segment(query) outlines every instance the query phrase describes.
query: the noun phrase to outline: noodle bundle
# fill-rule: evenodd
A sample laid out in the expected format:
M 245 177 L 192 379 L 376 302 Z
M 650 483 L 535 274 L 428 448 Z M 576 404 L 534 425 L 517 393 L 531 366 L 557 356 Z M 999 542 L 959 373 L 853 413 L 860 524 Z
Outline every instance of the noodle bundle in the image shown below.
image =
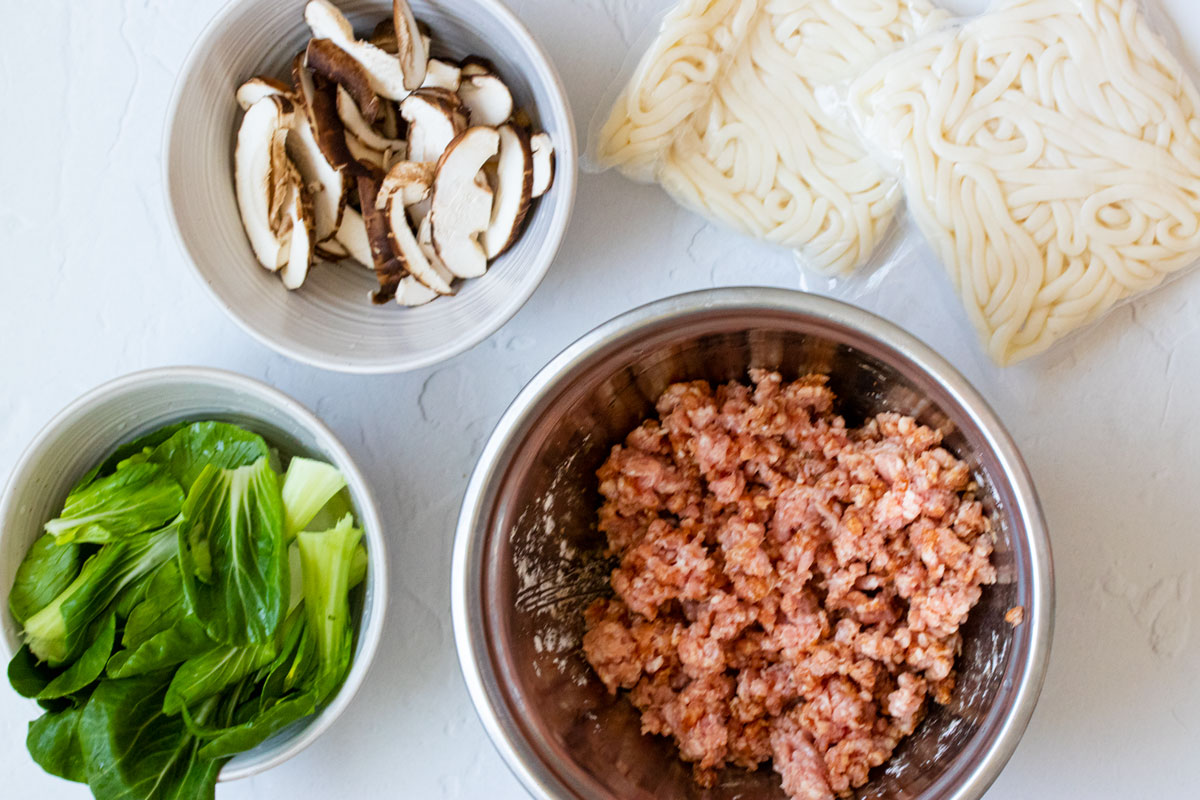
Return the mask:
M 997 9 L 959 27 L 924 38 L 867 70 L 851 88 L 851 108 L 866 137 L 879 149 L 899 156 L 909 205 L 918 224 L 944 262 L 989 354 L 1002 365 L 1042 352 L 1061 337 L 1099 317 L 1119 301 L 1157 286 L 1165 277 L 1196 262 L 1200 252 L 1200 96 L 1179 62 L 1148 26 L 1136 0 L 1006 0 Z
M 899 197 L 896 181 L 871 160 L 848 126 L 832 118 L 816 101 L 821 88 L 852 77 L 914 36 L 927 22 L 944 18 L 927 0 L 684 0 L 671 11 L 600 132 L 596 155 L 603 166 L 614 166 L 634 180 L 658 181 L 677 201 L 715 221 L 758 238 L 797 249 L 808 264 L 829 274 L 847 274 L 869 257 L 890 226 Z

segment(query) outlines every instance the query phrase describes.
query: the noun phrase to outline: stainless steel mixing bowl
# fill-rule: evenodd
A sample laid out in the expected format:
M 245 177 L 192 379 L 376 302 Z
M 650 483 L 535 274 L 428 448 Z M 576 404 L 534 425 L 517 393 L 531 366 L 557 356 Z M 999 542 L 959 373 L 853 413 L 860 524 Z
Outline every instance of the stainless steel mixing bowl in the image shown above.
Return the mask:
M 475 706 L 497 748 L 534 797 L 596 800 L 783 799 L 777 776 L 766 767 L 752 774 L 729 768 L 716 788 L 699 789 L 667 739 L 641 735 L 637 713 L 625 699 L 610 697 L 581 655 L 582 609 L 606 590 L 609 565 L 602 557 L 603 538 L 596 530 L 597 470 L 612 445 L 653 412 L 653 402 L 668 384 L 682 379 L 743 380 L 749 367 L 770 367 L 792 377 L 811 372 L 827 373 L 849 423 L 883 410 L 902 412 L 944 432 L 946 445 L 971 465 L 999 522 L 995 554 L 999 575 L 965 624 L 957 690 L 950 705 L 932 711 L 855 797 L 934 800 L 980 798 L 1009 759 L 1033 711 L 1048 661 L 1053 615 L 1052 565 L 1045 525 L 1029 475 L 1011 439 L 985 402 L 950 365 L 914 338 L 875 316 L 834 301 L 778 289 L 726 289 L 678 296 L 634 310 L 592 331 L 553 360 L 524 389 L 501 419 L 471 479 L 458 524 L 452 575 L 453 622 L 460 661 Z M 1025 608 L 1025 622 L 1013 629 L 1004 614 L 1017 604 Z

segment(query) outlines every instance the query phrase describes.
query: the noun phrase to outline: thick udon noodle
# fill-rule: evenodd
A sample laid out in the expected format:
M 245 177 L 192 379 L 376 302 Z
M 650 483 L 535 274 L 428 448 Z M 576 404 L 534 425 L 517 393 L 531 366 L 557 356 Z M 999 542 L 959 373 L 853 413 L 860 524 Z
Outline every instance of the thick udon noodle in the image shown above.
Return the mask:
M 924 39 L 877 64 L 851 86 L 851 107 L 868 139 L 882 151 L 899 155 L 909 204 L 917 222 L 946 265 L 991 357 L 1004 364 L 1040 353 L 1059 338 L 1097 318 L 1122 299 L 1151 288 L 1200 257 L 1200 97 L 1178 60 L 1149 28 L 1136 0 L 1009 0 L 981 18 Z
M 832 118 L 816 101 L 817 91 L 854 76 L 913 36 L 929 22 L 943 17 L 927 0 L 684 0 L 671 11 L 600 132 L 596 152 L 598 161 L 640 181 L 659 181 L 679 202 L 714 220 L 761 239 L 797 249 L 806 263 L 826 273 L 846 274 L 868 258 L 890 226 L 899 197 L 896 181 L 869 158 L 848 126 Z

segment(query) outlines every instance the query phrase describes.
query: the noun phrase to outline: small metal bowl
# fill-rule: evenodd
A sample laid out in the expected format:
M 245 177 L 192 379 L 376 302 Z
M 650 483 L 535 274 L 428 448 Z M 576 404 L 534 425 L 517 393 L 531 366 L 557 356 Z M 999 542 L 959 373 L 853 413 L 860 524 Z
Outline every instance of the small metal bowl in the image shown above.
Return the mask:
M 834 301 L 789 291 L 744 288 L 686 294 L 636 309 L 597 328 L 560 354 L 527 385 L 498 424 L 471 479 L 458 524 L 452 574 L 453 623 L 460 662 L 474 704 L 497 749 L 536 798 L 754 800 L 784 797 L 775 772 L 726 769 L 714 789 L 697 788 L 669 740 L 641 735 L 638 714 L 624 697 L 611 698 L 581 655 L 582 611 L 593 598 L 607 592 L 608 566 L 594 521 L 600 502 L 595 471 L 615 444 L 653 411 L 654 400 L 672 382 L 691 378 L 719 382 L 745 378 L 749 367 L 777 368 L 788 378 L 811 372 L 827 373 L 849 424 L 880 411 L 900 411 L 944 432 L 946 446 L 969 463 L 998 522 L 994 560 L 999 574 L 965 624 L 953 702 L 931 712 L 855 797 L 957 800 L 980 798 L 1008 761 L 1033 712 L 1049 657 L 1054 603 L 1050 547 L 1034 487 L 1014 443 L 988 405 L 949 364 L 916 339 L 871 314 Z M 1024 606 L 1024 622 L 1014 628 L 1003 619 L 1013 606 Z

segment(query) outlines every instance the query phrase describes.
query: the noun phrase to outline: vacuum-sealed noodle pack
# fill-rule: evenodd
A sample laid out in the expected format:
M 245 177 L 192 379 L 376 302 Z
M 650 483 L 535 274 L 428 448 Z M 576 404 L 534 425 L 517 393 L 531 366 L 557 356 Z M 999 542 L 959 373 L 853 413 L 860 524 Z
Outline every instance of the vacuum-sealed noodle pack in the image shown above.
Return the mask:
M 1151 23 L 1152 0 L 995 0 L 977 16 L 956 20 L 928 0 L 681 0 L 667 15 L 618 98 L 592 131 L 591 158 L 636 180 L 659 183 L 682 204 L 727 227 L 796 250 L 802 263 L 830 279 L 824 286 L 850 300 L 919 279 L 897 249 L 881 249 L 906 199 L 910 218 L 941 261 L 989 357 L 1008 365 L 1038 354 L 1130 299 L 1200 262 L 1200 97 L 1193 75 Z M 868 262 L 885 262 L 883 270 L 858 269 Z
M 606 118 L 593 135 L 591 156 L 600 167 L 615 167 L 634 180 L 659 183 L 679 202 L 711 220 L 763 240 L 795 249 L 805 264 L 828 275 L 847 275 L 870 258 L 891 227 L 900 198 L 897 180 L 868 156 L 849 123 L 826 111 L 817 94 L 846 81 L 946 17 L 927 0 L 683 0 L 664 17 L 657 35 Z
M 1117 303 L 1160 285 L 1166 278 L 1195 264 L 1200 253 L 1200 95 L 1189 72 L 1151 27 L 1139 0 L 999 0 L 984 14 L 925 37 L 870 66 L 851 86 L 848 105 L 871 151 L 894 159 L 914 221 L 942 260 L 989 355 L 1000 364 L 1012 363 L 1045 351 L 1059 339 L 1099 318 Z

